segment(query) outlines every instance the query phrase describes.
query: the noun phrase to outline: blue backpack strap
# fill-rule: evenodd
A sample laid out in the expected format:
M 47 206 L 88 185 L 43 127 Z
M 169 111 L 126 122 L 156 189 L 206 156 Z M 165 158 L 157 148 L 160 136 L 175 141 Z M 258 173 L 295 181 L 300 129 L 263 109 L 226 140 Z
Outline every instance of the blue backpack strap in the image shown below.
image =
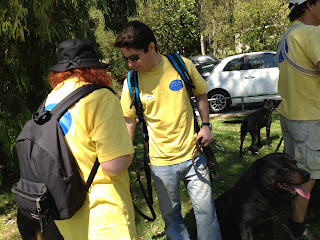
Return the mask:
M 165 55 L 177 71 L 181 77 L 184 82 L 188 93 L 190 97 L 194 96 L 193 95 L 192 89 L 196 88 L 195 87 L 192 82 L 192 80 L 188 72 L 185 64 L 181 57 L 177 53 L 173 53 L 171 54 L 167 54 Z M 194 127 L 196 132 L 199 132 L 200 130 L 199 124 L 198 123 L 197 118 L 194 107 L 190 98 L 191 105 L 193 109 L 194 117 Z
M 184 82 L 187 89 L 188 93 L 190 97 L 193 96 L 192 89 L 196 88 L 195 87 L 192 82 L 192 80 L 189 74 L 188 73 L 186 66 L 180 55 L 176 54 L 178 53 L 173 53 L 171 54 L 167 54 L 165 55 L 177 71 L 181 77 Z
M 128 72 L 127 77 L 128 87 L 131 98 L 130 110 L 134 104 L 135 107 L 137 112 L 139 113 L 141 112 L 142 114 L 142 105 L 139 97 L 138 80 L 138 76 L 136 71 L 132 70 Z M 138 117 L 141 117 L 138 115 L 137 113 Z
M 147 194 L 144 191 L 141 183 L 139 179 L 139 184 L 145 198 L 148 204 L 148 206 L 151 211 L 153 218 L 148 217 L 144 214 L 134 205 L 136 211 L 142 216 L 150 221 L 154 221 L 156 217 L 154 211 L 152 207 L 153 201 L 152 192 L 151 175 L 150 168 L 148 164 L 149 160 L 149 140 L 146 122 L 143 116 L 143 110 L 139 95 L 138 82 L 138 75 L 136 71 L 132 70 L 128 72 L 127 77 L 128 87 L 131 98 L 130 109 L 134 105 L 136 110 L 136 114 L 137 114 L 143 135 L 144 159 L 143 163 L 144 165 L 143 167 L 146 175 L 147 187 Z
M 127 82 L 130 96 L 132 96 L 131 80 L 131 78 L 132 72 L 133 70 L 129 71 L 128 70 L 127 77 Z
M 134 85 L 135 88 L 134 88 L 136 100 L 139 105 L 139 111 L 143 112 L 142 111 L 142 106 L 139 95 L 138 83 L 138 79 L 137 72 L 133 70 L 132 69 L 133 73 L 133 77 Z
M 172 53 L 174 54 L 167 54 L 166 56 L 177 71 L 185 83 L 188 92 L 190 97 L 193 96 L 192 89 L 196 87 L 193 85 L 191 77 L 189 75 L 184 62 L 180 56 L 176 53 Z M 213 174 L 220 180 L 222 180 L 219 169 L 218 164 L 216 160 L 213 152 L 210 146 L 206 146 L 208 147 L 202 147 L 204 152 L 200 152 L 206 159 L 208 166 L 209 171 L 214 173 Z M 201 130 L 200 129 L 195 112 L 195 109 L 190 98 L 192 109 L 193 107 L 194 121 L 194 128 L 197 133 Z M 192 162 L 193 166 L 196 168 L 194 164 L 194 159 L 193 157 Z M 210 179 L 212 183 L 212 178 L 210 173 Z M 198 145 L 196 149 L 199 149 Z M 199 144 L 199 141 L 196 142 Z

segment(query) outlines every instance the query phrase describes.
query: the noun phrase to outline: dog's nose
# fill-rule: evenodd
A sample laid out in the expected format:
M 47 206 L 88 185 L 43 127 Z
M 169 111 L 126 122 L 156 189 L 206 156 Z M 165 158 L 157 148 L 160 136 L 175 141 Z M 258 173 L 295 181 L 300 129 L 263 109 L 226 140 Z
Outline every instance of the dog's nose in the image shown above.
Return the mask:
M 303 171 L 303 178 L 306 179 L 310 179 L 310 173 L 306 171 Z

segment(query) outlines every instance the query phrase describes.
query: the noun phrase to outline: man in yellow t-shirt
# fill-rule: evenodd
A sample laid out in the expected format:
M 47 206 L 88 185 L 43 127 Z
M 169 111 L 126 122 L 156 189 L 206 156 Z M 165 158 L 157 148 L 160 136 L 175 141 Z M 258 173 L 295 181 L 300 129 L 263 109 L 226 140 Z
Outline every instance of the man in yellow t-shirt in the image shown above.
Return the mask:
M 168 59 L 158 53 L 156 40 L 152 31 L 149 27 L 138 21 L 130 21 L 120 31 L 115 42 L 115 46 L 121 49 L 122 54 L 128 61 L 128 66 L 138 73 L 138 88 L 149 137 L 149 154 L 153 179 L 159 202 L 161 214 L 165 222 L 165 231 L 170 240 L 186 240 L 190 239 L 188 232 L 184 224 L 181 210 L 179 188 L 180 179 L 185 183 L 193 205 L 197 223 L 197 235 L 200 240 L 221 240 L 220 228 L 216 216 L 213 195 L 208 170 L 196 171 L 192 164 L 192 158 L 196 140 L 202 138 L 201 143 L 206 146 L 213 141 L 209 119 L 209 110 L 206 92 L 208 86 L 190 60 L 183 58 L 194 85 L 193 93 L 196 99 L 201 119 L 203 124 L 197 135 L 194 130 L 194 124 L 193 111 L 186 87 L 179 74 L 171 64 Z M 130 109 L 131 98 L 126 80 L 124 84 L 121 99 L 121 103 L 127 126 L 130 135 L 133 141 L 136 125 L 136 111 L 134 107 Z M 205 161 L 204 156 L 200 155 L 195 158 L 196 165 L 204 166 Z
M 291 30 L 283 35 L 283 44 L 278 44 L 277 51 L 279 70 L 280 70 L 278 88 L 282 101 L 279 106 L 279 110 L 284 143 L 284 152 L 295 158 L 299 167 L 311 173 L 311 177 L 309 181 L 303 185 L 306 190 L 311 191 L 314 185 L 316 179 L 320 179 L 320 75 L 320 29 L 316 26 L 320 25 L 320 0 L 289 0 L 290 15 L 289 16 L 292 23 Z M 292 213 L 289 222 L 289 239 L 313 239 L 310 233 L 305 229 L 304 222 L 309 200 L 298 195 L 292 203 Z

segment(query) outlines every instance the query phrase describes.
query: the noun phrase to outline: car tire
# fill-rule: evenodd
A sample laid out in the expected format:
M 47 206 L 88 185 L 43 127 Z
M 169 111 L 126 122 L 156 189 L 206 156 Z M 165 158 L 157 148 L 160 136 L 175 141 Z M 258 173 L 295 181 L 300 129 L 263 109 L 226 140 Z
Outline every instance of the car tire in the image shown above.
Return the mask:
M 215 100 L 213 100 L 209 101 L 209 108 L 211 113 L 220 113 L 225 111 L 230 107 L 231 103 L 231 99 L 221 99 L 221 100 L 218 98 L 222 98 L 230 97 L 230 94 L 227 92 L 223 90 L 219 89 L 217 89 L 210 91 L 208 94 L 208 99 L 217 98 L 219 99 Z

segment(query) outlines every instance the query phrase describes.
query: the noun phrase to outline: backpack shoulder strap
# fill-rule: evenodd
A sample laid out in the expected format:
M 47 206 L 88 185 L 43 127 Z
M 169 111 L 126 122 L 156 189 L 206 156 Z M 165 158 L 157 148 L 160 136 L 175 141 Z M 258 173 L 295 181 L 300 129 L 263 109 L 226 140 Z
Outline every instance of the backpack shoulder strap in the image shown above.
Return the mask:
M 136 71 L 132 70 L 130 70 L 127 75 L 127 79 L 128 87 L 131 98 L 130 109 L 134 106 L 136 110 L 136 113 L 140 121 L 142 122 L 144 118 L 143 115 L 143 111 L 142 104 L 140 100 L 139 94 L 138 83 L 138 75 Z
M 185 83 L 188 92 L 190 97 L 193 96 L 192 91 L 195 87 L 192 82 L 192 79 L 188 73 L 184 62 L 180 56 L 176 53 L 172 53 L 174 54 L 167 54 L 166 56 L 174 67 L 178 72 Z M 200 152 L 206 159 L 208 166 L 209 171 L 214 173 L 218 178 L 219 180 L 223 179 L 220 177 L 218 165 L 215 158 L 214 154 L 210 146 L 206 146 L 208 147 L 203 147 L 204 151 L 205 152 Z M 201 130 L 198 123 L 198 119 L 195 112 L 195 108 L 192 102 L 191 98 L 190 98 L 192 109 L 193 107 L 194 121 L 194 128 L 197 133 Z M 193 160 L 192 158 L 192 163 L 195 168 L 197 168 L 194 164 Z M 212 181 L 211 174 L 210 175 L 210 179 L 212 183 Z M 199 139 L 197 142 L 199 143 Z M 198 145 L 197 148 L 198 150 Z
M 67 96 L 60 102 L 51 110 L 51 114 L 56 116 L 56 118 L 58 118 L 64 114 L 67 110 L 82 98 L 86 96 L 90 93 L 97 89 L 106 88 L 110 90 L 111 92 L 115 94 L 115 93 L 110 87 L 99 85 L 93 84 L 89 84 L 81 87 L 75 90 Z M 85 185 L 86 191 L 88 191 L 90 187 L 98 169 L 100 164 L 99 165 L 98 157 L 95 161 L 91 171 Z M 45 101 L 40 106 L 42 110 L 44 109 Z
M 132 70 L 130 70 L 127 75 L 127 79 L 128 87 L 131 98 L 130 110 L 133 107 L 131 106 L 135 106 L 137 112 L 138 111 L 142 111 L 140 110 L 141 106 L 141 102 L 139 97 L 138 80 L 138 76 L 136 71 Z
M 90 93 L 97 89 L 106 88 L 108 89 L 115 94 L 113 90 L 109 87 L 100 85 L 92 84 L 87 84 L 89 85 L 85 85 L 75 90 L 67 96 L 60 102 L 51 110 L 52 115 L 56 115 L 58 117 L 62 116 L 67 110 L 82 98 L 86 96 Z
M 153 207 L 152 208 L 153 203 L 153 199 L 150 168 L 148 164 L 149 160 L 149 138 L 148 134 L 147 127 L 143 114 L 142 104 L 140 100 L 139 94 L 138 83 L 138 75 L 136 71 L 132 70 L 127 73 L 127 79 L 128 87 L 131 99 L 130 110 L 135 105 L 136 113 L 139 119 L 140 128 L 142 132 L 143 136 L 143 146 L 144 150 L 143 159 L 143 167 L 146 177 L 147 187 L 147 191 L 146 193 L 143 187 L 140 178 L 139 168 L 136 169 L 137 177 L 141 191 L 142 191 L 143 195 L 147 202 L 149 208 L 152 214 L 152 218 L 147 216 L 139 210 L 134 203 L 134 207 L 138 214 L 139 214 L 146 219 L 150 221 L 155 221 L 156 217 Z M 134 157 L 134 162 L 138 162 L 135 154 Z
M 177 71 L 181 77 L 185 84 L 189 95 L 190 97 L 193 96 L 192 89 L 196 88 L 195 87 L 189 74 L 188 73 L 186 66 L 180 55 L 179 55 L 176 53 L 170 53 L 172 54 L 167 54 L 165 55 Z
M 192 97 L 193 95 L 192 89 L 196 88 L 195 87 L 192 81 L 192 79 L 188 73 L 186 66 L 182 58 L 177 53 L 173 53 L 171 54 L 167 54 L 165 55 L 177 71 L 183 80 L 185 84 L 189 97 Z M 190 102 L 193 109 L 194 119 L 194 128 L 196 132 L 199 132 L 200 130 L 194 106 L 193 107 L 192 99 L 190 98 Z

